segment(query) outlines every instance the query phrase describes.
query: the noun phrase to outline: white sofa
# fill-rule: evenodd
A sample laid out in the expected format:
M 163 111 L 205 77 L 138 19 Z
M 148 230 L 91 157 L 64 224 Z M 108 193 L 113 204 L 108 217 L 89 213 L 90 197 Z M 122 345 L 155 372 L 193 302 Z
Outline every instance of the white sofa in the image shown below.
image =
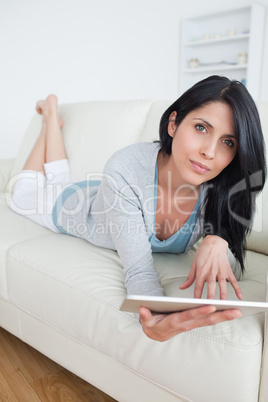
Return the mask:
M 2 160 L 0 170 L 1 192 L 0 217 L 0 325 L 52 359 L 121 402 L 170 402 L 175 401 L 216 402 L 268 402 L 268 356 L 264 314 L 249 315 L 233 321 L 189 331 L 162 343 L 151 340 L 145 336 L 138 321 L 133 314 L 118 311 L 126 293 L 122 265 L 116 252 L 93 246 L 83 240 L 52 232 L 11 211 L 7 205 L 12 186 L 39 132 L 41 120 L 40 116 L 35 114 L 25 136 L 17 160 Z M 108 157 L 119 148 L 138 141 L 150 141 L 158 138 L 158 124 L 161 114 L 171 102 L 135 101 L 119 101 L 115 102 L 95 102 L 60 105 L 60 114 L 65 123 L 63 132 L 72 173 L 72 180 L 84 180 L 87 174 L 101 172 Z M 268 266 L 268 219 L 267 214 L 268 190 L 267 185 L 263 195 L 259 198 L 254 230 L 249 239 L 246 257 L 246 272 L 240 284 L 245 300 L 265 301 L 266 277 Z M 187 256 L 160 254 L 154 257 L 166 295 L 192 296 L 193 290 L 183 291 L 178 289 L 188 273 L 194 254 L 192 250 Z M 265 134 L 268 142 L 268 104 L 259 104 L 259 108 Z M 235 298 L 233 290 L 229 287 L 229 298 Z

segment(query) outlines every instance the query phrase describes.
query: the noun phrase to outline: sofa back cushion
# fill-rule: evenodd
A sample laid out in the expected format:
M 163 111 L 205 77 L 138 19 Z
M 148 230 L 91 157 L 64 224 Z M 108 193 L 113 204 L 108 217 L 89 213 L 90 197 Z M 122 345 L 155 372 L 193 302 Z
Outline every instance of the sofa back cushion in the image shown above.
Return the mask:
M 159 140 L 159 130 L 160 120 L 163 114 L 167 109 L 173 102 L 171 101 L 155 101 L 151 106 L 149 114 L 141 136 L 141 141 L 147 142 L 151 142 L 157 140 Z
M 133 101 L 104 101 L 79 103 L 60 105 L 60 117 L 64 120 L 63 135 L 67 154 L 70 164 L 72 181 L 80 181 L 86 178 L 87 173 L 101 173 L 107 160 L 114 152 L 123 147 L 139 141 L 153 101 L 145 100 L 135 100 Z M 30 151 L 40 132 L 42 117 L 36 114 L 33 118 L 24 137 L 19 153 L 14 166 L 12 174 L 14 175 L 21 170 Z

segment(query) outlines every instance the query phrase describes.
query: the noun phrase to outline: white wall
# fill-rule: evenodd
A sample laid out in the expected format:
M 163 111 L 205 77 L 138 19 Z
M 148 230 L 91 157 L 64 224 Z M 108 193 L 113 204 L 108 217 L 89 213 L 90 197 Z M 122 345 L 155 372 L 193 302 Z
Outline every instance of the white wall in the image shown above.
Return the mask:
M 16 157 L 21 140 L 34 111 L 35 100 L 45 97 L 49 93 L 57 93 L 60 103 L 107 99 L 175 99 L 179 95 L 178 84 L 180 19 L 189 17 L 249 5 L 250 1 L 240 0 L 207 0 L 203 2 L 195 0 L 37 0 L 0 0 L 0 137 L 1 141 L 0 158 Z M 267 97 L 268 89 L 268 77 L 263 73 L 263 98 Z M 264 66 L 268 72 L 268 49 L 264 55 Z M 268 29 L 266 29 L 266 50 L 268 47 Z M 258 2 L 268 6 L 268 0 L 263 0 Z

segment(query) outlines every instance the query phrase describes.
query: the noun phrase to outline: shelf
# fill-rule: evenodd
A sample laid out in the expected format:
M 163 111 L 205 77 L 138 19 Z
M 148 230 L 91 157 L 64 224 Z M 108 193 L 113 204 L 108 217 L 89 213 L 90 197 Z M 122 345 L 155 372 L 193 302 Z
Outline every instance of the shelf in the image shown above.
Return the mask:
M 223 71 L 240 70 L 247 69 L 248 65 L 246 64 L 229 65 L 227 64 L 216 64 L 214 65 L 201 67 L 184 69 L 183 72 L 192 74 L 199 73 L 217 71 Z
M 247 88 L 254 99 L 258 100 L 261 87 L 261 73 L 265 32 L 265 19 L 267 7 L 259 4 L 252 5 L 206 15 L 197 16 L 183 20 L 182 24 L 180 46 L 180 70 L 179 89 L 181 94 L 197 82 L 212 75 L 221 75 L 242 82 L 246 82 Z M 245 61 L 245 64 L 237 64 L 240 61 Z M 245 58 L 241 60 L 243 53 Z M 191 67 L 197 65 L 196 69 Z
M 218 38 L 213 38 L 205 40 L 201 40 L 191 41 L 185 43 L 182 45 L 186 47 L 191 46 L 197 46 L 204 45 L 215 44 L 223 42 L 228 42 L 240 40 L 244 40 L 249 39 L 250 35 L 251 34 L 239 34 L 241 35 L 226 36 Z

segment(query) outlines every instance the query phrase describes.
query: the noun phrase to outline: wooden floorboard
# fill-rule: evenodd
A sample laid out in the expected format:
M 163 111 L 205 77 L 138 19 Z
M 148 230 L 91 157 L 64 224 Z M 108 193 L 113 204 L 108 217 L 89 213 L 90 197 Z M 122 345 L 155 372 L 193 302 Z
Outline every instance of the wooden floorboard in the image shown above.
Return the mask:
M 0 327 L 0 402 L 67 402 L 81 402 L 115 402 L 115 400 L 67 370 L 62 367 Z

